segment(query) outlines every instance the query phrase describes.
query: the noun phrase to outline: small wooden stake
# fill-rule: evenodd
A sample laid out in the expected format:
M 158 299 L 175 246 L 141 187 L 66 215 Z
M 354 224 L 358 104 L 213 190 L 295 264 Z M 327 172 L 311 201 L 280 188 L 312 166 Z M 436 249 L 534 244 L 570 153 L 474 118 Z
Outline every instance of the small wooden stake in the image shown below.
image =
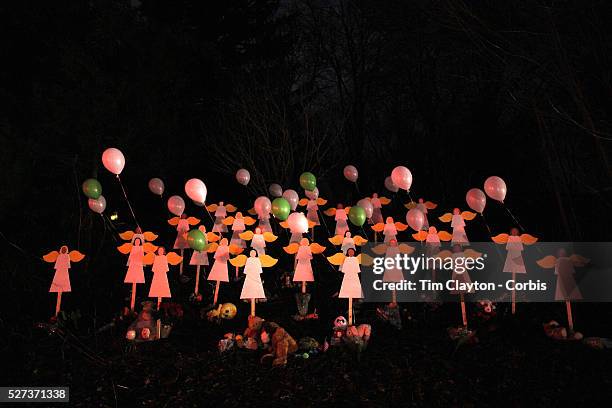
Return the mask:
M 565 301 L 566 305 L 566 309 L 568 322 L 568 328 L 570 332 L 573 332 L 574 328 L 572 312 L 571 307 L 571 302 L 568 300 Z
M 220 285 L 220 281 L 216 281 L 216 285 L 214 294 L 213 305 L 215 305 L 217 304 L 218 296 Z
M 57 299 L 55 312 L 55 316 L 57 317 L 60 311 L 61 305 L 62 290 L 57 293 Z
M 183 259 L 181 259 L 180 267 L 179 272 L 181 276 L 183 273 Z M 182 249 L 181 248 L 180 253 L 181 258 L 183 258 L 184 254 L 184 249 Z
M 460 294 L 461 308 L 462 318 L 463 326 L 466 327 L 467 327 L 467 323 L 466 306 L 463 293 Z
M 133 282 L 132 285 L 131 301 L 130 306 L 130 311 L 132 311 L 132 313 L 135 309 L 135 306 L 137 283 Z
M 302 282 L 301 291 L 302 293 L 306 293 L 306 281 L 304 281 Z
M 198 264 L 196 267 L 196 274 L 195 287 L 194 292 L 196 296 L 198 295 L 199 291 L 200 270 L 200 265 Z
M 251 309 L 251 316 L 256 316 L 255 311 L 255 299 L 251 299 L 250 301 Z
M 353 325 L 353 312 L 352 307 L 353 299 L 351 298 L 349 298 L 348 313 L 348 323 L 349 325 Z
M 392 298 L 391 303 L 395 305 L 396 303 L 397 305 L 397 295 L 396 290 L 393 290 L 392 293 Z
M 314 241 L 315 237 L 314 238 L 315 230 L 314 226 L 313 226 L 311 234 L 311 241 Z
M 378 235 L 376 231 L 374 233 L 374 243 L 377 243 Z
M 514 315 L 516 311 L 516 295 L 515 288 L 514 290 L 515 285 L 513 285 L 512 294 L 512 298 L 511 313 Z M 512 272 L 512 279 L 516 284 L 516 276 L 515 272 Z
M 162 319 L 158 318 L 157 323 L 157 339 L 159 340 L 161 337 L 161 320 Z M 158 314 L 160 313 L 160 308 L 162 299 L 163 298 L 159 297 L 158 298 L 157 306 Z

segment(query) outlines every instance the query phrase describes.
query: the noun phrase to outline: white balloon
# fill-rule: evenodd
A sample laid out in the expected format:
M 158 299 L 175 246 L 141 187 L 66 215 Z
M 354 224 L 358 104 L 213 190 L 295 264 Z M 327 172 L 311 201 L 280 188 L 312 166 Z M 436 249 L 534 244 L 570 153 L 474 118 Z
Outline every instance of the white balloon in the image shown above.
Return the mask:
M 305 190 L 306 197 L 312 200 L 316 200 L 319 196 L 319 191 L 317 187 L 316 187 L 311 191 Z
M 287 220 L 291 233 L 304 233 L 308 232 L 308 221 L 306 217 L 303 213 L 299 212 L 295 212 L 290 214 Z
M 348 165 L 344 167 L 343 174 L 346 179 L 352 182 L 356 182 L 358 178 L 358 171 L 356 167 L 352 165 Z
M 399 188 L 394 184 L 390 176 L 389 176 L 385 178 L 384 184 L 386 189 L 392 192 L 398 192 Z
M 168 199 L 167 206 L 168 208 L 171 213 L 177 216 L 181 216 L 183 214 L 185 207 L 185 203 L 181 196 L 174 195 L 176 196 L 172 196 Z
M 185 187 L 185 192 L 189 198 L 193 200 L 196 203 L 205 203 L 207 194 L 207 189 L 203 181 L 196 178 L 192 178 L 186 182 Z
M 409 192 L 412 182 L 412 175 L 409 169 L 403 166 L 398 166 L 393 169 L 391 176 L 394 185 Z
M 374 209 L 372 204 L 368 198 L 365 198 L 358 201 L 357 206 L 358 206 L 364 209 L 367 218 L 369 219 L 372 217 L 373 213 L 373 209 Z
M 272 204 L 269 198 L 265 196 L 260 196 L 255 200 L 254 204 L 254 208 L 259 218 L 262 218 L 266 216 L 270 213 Z
M 100 195 L 97 199 L 91 199 L 93 198 L 88 199 L 88 205 L 91 210 L 99 214 L 103 213 L 106 207 L 106 201 L 104 196 Z
M 289 203 L 292 211 L 295 211 L 297 207 L 299 201 L 299 197 L 298 193 L 294 190 L 290 189 L 284 191 L 282 195 Z
M 240 184 L 245 186 L 249 183 L 250 179 L 250 174 L 248 170 L 244 169 L 239 169 L 236 174 L 236 179 Z

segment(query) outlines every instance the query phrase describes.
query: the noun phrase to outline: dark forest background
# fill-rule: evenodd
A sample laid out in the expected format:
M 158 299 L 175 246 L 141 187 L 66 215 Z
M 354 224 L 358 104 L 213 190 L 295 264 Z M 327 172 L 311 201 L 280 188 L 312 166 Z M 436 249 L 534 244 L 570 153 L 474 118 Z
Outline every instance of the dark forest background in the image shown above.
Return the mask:
M 207 182 L 210 203 L 222 200 L 246 206 L 272 182 L 297 190 L 299 174 L 306 169 L 317 175 L 322 197 L 351 203 L 360 197 L 342 175 L 343 166 L 353 163 L 360 171 L 359 187 L 362 195 L 383 191 L 383 180 L 395 165 L 404 164 L 414 172 L 413 195 L 437 202 L 444 211 L 465 206 L 464 195 L 470 187 L 481 187 L 486 176 L 499 175 L 508 182 L 508 203 L 529 232 L 548 241 L 579 240 L 609 240 L 612 183 L 610 166 L 612 73 L 612 40 L 609 25 L 610 7 L 607 1 L 374 1 L 65 1 L 45 2 L 5 2 L 0 5 L 0 54 L 1 220 L 4 294 L 21 293 L 32 300 L 44 295 L 45 311 L 51 271 L 36 258 L 64 243 L 89 255 L 88 263 L 114 256 L 110 231 L 105 237 L 108 248 L 102 249 L 103 222 L 88 210 L 79 186 L 86 177 L 97 177 L 103 185 L 109 212 L 119 211 L 118 230 L 133 226 L 116 180 L 101 166 L 101 151 L 110 146 L 121 148 L 128 160 L 122 178 L 144 228 L 172 236 L 164 201 L 147 192 L 147 179 L 160 176 L 167 184 L 166 196 L 183 193 L 184 180 L 196 176 Z M 505 232 L 512 223 L 498 204 L 488 203 L 495 232 Z M 253 174 L 247 196 L 232 176 L 242 166 Z M 122 274 L 123 259 L 116 256 L 117 276 Z

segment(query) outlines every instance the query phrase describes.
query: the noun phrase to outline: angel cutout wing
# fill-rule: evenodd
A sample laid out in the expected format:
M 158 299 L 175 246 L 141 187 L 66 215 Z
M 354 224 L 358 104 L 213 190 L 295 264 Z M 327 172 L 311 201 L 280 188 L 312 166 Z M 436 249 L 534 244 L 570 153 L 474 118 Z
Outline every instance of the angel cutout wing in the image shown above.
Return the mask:
M 445 231 L 439 231 L 437 234 L 440 240 L 443 241 L 451 241 L 452 237 L 452 236 L 449 232 Z
M 286 221 L 283 221 L 279 222 L 279 225 L 285 229 L 288 229 L 289 227 L 288 222 Z
M 391 200 L 388 198 L 380 195 L 379 200 L 381 204 L 382 205 L 386 205 L 390 204 Z
M 128 254 L 130 253 L 132 248 L 132 244 L 128 242 L 127 242 L 117 247 L 118 251 L 123 254 Z
M 209 253 L 215 253 L 219 246 L 220 245 L 216 242 L 212 242 L 214 243 L 209 244 L 207 250 L 205 250 Z
M 348 216 L 351 206 L 346 206 L 348 207 L 344 207 L 344 211 Z
M 270 232 L 264 232 L 263 235 L 264 240 L 267 242 L 275 242 L 278 237 L 272 233 Z
M 255 209 L 253 208 L 252 208 L 247 211 L 247 212 L 252 215 L 256 215 L 257 213 Z
M 378 223 L 371 226 L 371 228 L 376 232 L 382 232 L 384 229 L 384 223 Z
M 168 220 L 168 224 L 173 226 L 177 226 L 180 220 L 181 219 L 177 216 L 178 217 L 174 217 Z
M 386 252 L 388 245 L 383 243 L 374 247 L 370 250 L 373 250 L 371 251 L 378 255 L 384 255 Z
M 217 210 L 218 206 L 217 204 L 211 204 L 207 206 L 206 207 L 207 211 L 213 213 Z
M 85 255 L 81 253 L 77 250 L 74 250 L 69 252 L 69 257 L 71 262 L 79 262 L 86 257 L 85 256 Z
M 527 245 L 531 245 L 537 242 L 538 240 L 538 238 L 526 233 L 525 233 L 520 236 L 520 237 L 523 244 Z
M 482 253 L 479 252 L 468 248 L 463 251 L 466 258 L 476 259 L 482 256 Z
M 244 267 L 246 263 L 247 259 L 247 256 L 243 254 L 242 254 L 230 259 L 229 261 L 233 266 L 238 267 Z
M 135 234 L 133 231 L 126 231 L 124 232 L 119 234 L 119 237 L 124 240 L 126 241 L 130 241 Z
M 248 230 L 247 230 L 242 233 L 239 234 L 239 237 L 244 240 L 250 241 L 253 238 L 254 234 L 252 231 Z
M 493 242 L 497 243 L 498 244 L 506 244 L 508 241 L 509 235 L 505 233 L 502 233 L 492 237 Z
M 303 198 L 299 200 L 298 203 L 299 206 L 305 206 L 307 205 L 309 200 L 307 198 Z
M 345 259 L 345 255 L 341 252 L 339 252 L 332 256 L 328 257 L 327 258 L 330 263 L 334 265 L 338 266 L 342 265 Z
M 59 255 L 59 252 L 57 251 L 52 251 L 42 257 L 45 262 L 52 263 L 56 261 Z
M 216 234 L 212 232 L 207 232 L 206 235 L 207 242 L 211 243 L 214 242 L 218 241 L 220 239 L 219 235 Z
M 574 265 L 575 266 L 579 267 L 583 267 L 584 266 L 590 262 L 590 259 L 588 259 L 577 254 L 575 254 L 570 256 L 570 259 Z
M 323 205 L 327 204 L 328 201 L 324 199 L 319 197 L 319 198 L 316 199 L 317 205 Z
M 398 244 L 399 250 L 399 252 L 405 254 L 412 254 L 415 250 L 416 249 L 412 246 L 407 244 L 400 244 L 399 246 Z
M 410 202 L 405 204 L 404 207 L 408 209 L 411 209 L 416 208 L 417 203 L 413 201 Z
M 244 220 L 245 225 L 252 226 L 256 221 L 257 220 L 251 217 L 247 216 L 243 218 Z
M 435 209 L 437 206 L 437 204 L 430 201 L 426 201 L 424 204 L 425 206 L 428 210 Z
M 260 256 L 259 257 L 262 267 L 271 267 L 275 265 L 278 261 L 278 260 L 266 254 Z
M 452 256 L 452 252 L 449 250 L 444 250 L 442 251 L 441 251 L 434 256 L 437 258 L 444 259 L 451 258 Z
M 397 231 L 405 231 L 407 229 L 408 225 L 400 222 L 395 222 L 394 224 L 396 228 Z
M 454 215 L 450 213 L 446 213 L 439 217 L 438 218 L 439 220 L 443 222 L 447 223 L 452 221 L 452 216 Z
M 154 262 L 155 254 L 152 252 L 148 253 L 146 253 L 143 258 L 143 265 L 152 265 Z
M 314 221 L 308 220 L 308 228 L 311 229 L 317 224 Z
M 177 265 L 181 262 L 183 258 L 174 252 L 168 252 L 167 255 L 167 260 L 169 264 L 173 265 Z
M 420 230 L 419 232 L 412 234 L 412 237 L 416 240 L 421 242 L 426 240 L 428 234 L 427 231 Z
M 542 268 L 547 269 L 554 268 L 556 263 L 557 259 L 556 257 L 552 255 L 548 255 L 543 258 L 536 261 L 537 264 Z
M 231 204 L 226 204 L 225 207 L 227 212 L 235 212 L 237 211 L 237 207 Z
M 143 250 L 145 253 L 154 252 L 156 251 L 158 247 L 155 245 L 149 242 L 145 242 L 143 246 Z
M 338 246 L 342 244 L 343 240 L 344 239 L 342 235 L 336 235 L 333 237 L 327 239 L 334 245 Z
M 296 254 L 299 248 L 299 244 L 294 242 L 294 243 L 289 244 L 288 246 L 283 247 L 283 250 L 288 254 Z
M 200 224 L 200 219 L 191 216 L 187 218 L 187 222 L 192 226 L 197 225 L 199 222 Z
M 335 216 L 336 214 L 336 208 L 331 207 L 324 211 L 324 214 L 328 216 Z
M 366 254 L 362 253 L 357 256 L 358 262 L 362 265 L 367 266 L 371 266 L 373 263 L 373 258 Z
M 367 243 L 368 241 L 368 240 L 358 235 L 355 235 L 353 238 L 355 245 L 360 246 L 361 246 Z
M 322 246 L 315 242 L 311 244 L 310 245 L 311 253 L 314 254 L 320 254 L 324 252 L 326 248 L 327 247 Z
M 227 226 L 229 226 L 233 224 L 234 220 L 235 220 L 233 216 L 227 216 L 227 217 L 223 219 L 222 223 Z
M 229 247 L 229 253 L 233 255 L 237 255 L 243 252 L 244 249 L 234 244 L 230 244 Z
M 463 211 L 461 214 L 462 218 L 465 220 L 473 220 L 476 216 L 477 215 L 475 212 L 467 211 Z

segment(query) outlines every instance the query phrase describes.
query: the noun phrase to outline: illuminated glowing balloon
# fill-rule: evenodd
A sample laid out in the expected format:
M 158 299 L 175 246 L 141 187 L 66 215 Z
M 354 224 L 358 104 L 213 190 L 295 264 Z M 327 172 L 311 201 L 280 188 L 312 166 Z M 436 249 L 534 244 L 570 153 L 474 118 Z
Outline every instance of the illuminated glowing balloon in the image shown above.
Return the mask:
M 316 200 L 319 196 L 319 191 L 317 187 L 316 187 L 311 191 L 305 190 L 306 197 L 312 200 Z
M 153 193 L 160 196 L 162 195 L 165 189 L 165 187 L 164 183 L 161 179 L 157 178 L 153 178 L 149 181 L 148 186 L 149 190 Z
M 260 218 L 265 216 L 269 214 L 271 210 L 272 204 L 269 198 L 265 196 L 261 196 L 256 199 L 254 203 L 254 207 L 255 211 Z
M 274 183 L 270 185 L 268 190 L 271 196 L 276 198 L 281 197 L 282 197 L 283 193 L 282 187 L 278 184 L 276 183 Z
M 393 169 L 391 176 L 391 179 L 394 185 L 409 192 L 412 182 L 412 175 L 409 169 L 403 166 L 398 166 Z
M 484 190 L 487 196 L 495 200 L 503 203 L 507 192 L 506 184 L 502 178 L 496 176 L 492 176 L 487 178 L 484 184 Z
M 290 214 L 287 220 L 291 233 L 306 233 L 308 230 L 308 221 L 306 217 L 303 213 L 299 212 L 295 212 Z
M 180 216 L 183 214 L 185 207 L 185 203 L 182 197 L 178 196 L 179 195 L 174 195 L 169 198 L 167 204 L 168 209 L 172 214 L 176 216 Z
M 185 187 L 185 192 L 190 199 L 197 203 L 205 203 L 207 194 L 207 189 L 203 181 L 196 178 L 192 178 L 186 182 Z
M 348 165 L 346 166 L 345 166 L 343 171 L 344 177 L 348 180 L 352 182 L 356 182 L 358 178 L 358 171 L 356 167 L 352 165 Z
M 250 174 L 248 170 L 244 169 L 239 169 L 236 174 L 236 179 L 241 185 L 245 186 L 249 183 L 250 179 Z
M 282 221 L 286 220 L 290 213 L 291 207 L 289 203 L 285 198 L 280 197 L 273 200 L 272 205 L 271 211 L 274 216 L 278 219 Z
M 372 204 L 369 199 L 365 198 L 358 201 L 357 205 L 365 210 L 366 216 L 368 219 L 372 217 L 374 208 Z
M 407 224 L 415 231 L 419 231 L 422 229 L 425 222 L 425 214 L 420 210 L 416 208 L 412 208 L 407 212 L 406 217 Z
M 398 192 L 399 188 L 394 184 L 390 176 L 389 176 L 385 178 L 384 184 L 386 189 L 392 192 Z
M 358 206 L 352 206 L 349 211 L 348 217 L 351 223 L 356 226 L 360 227 L 365 223 L 366 219 L 366 213 L 364 209 L 362 207 Z
M 194 229 L 189 231 L 187 235 L 187 242 L 190 248 L 197 251 L 201 251 L 205 249 L 207 245 L 206 237 L 204 233 L 198 229 Z
M 299 196 L 297 192 L 295 190 L 289 189 L 290 190 L 285 190 L 282 195 L 288 202 L 290 205 L 291 210 L 294 211 L 297 207 L 299 200 Z
M 95 199 L 99 198 L 102 192 L 102 187 L 98 180 L 91 178 L 84 181 L 82 185 L 82 191 L 88 198 Z
M 103 164 L 106 169 L 115 175 L 119 175 L 122 171 L 125 165 L 125 158 L 123 154 L 119 149 L 113 148 L 108 148 L 103 152 L 102 159 Z
M 486 205 L 486 197 L 483 191 L 477 188 L 472 188 L 467 192 L 466 197 L 466 201 L 469 207 L 473 210 L 477 212 L 482 214 Z
M 305 173 L 302 173 L 299 179 L 300 184 L 303 189 L 307 191 L 311 191 L 315 189 L 316 187 L 316 178 L 313 173 L 307 172 L 303 172 Z
M 97 199 L 89 198 L 88 201 L 88 205 L 91 210 L 99 214 L 103 213 L 106 207 L 106 201 L 104 196 L 100 195 Z

